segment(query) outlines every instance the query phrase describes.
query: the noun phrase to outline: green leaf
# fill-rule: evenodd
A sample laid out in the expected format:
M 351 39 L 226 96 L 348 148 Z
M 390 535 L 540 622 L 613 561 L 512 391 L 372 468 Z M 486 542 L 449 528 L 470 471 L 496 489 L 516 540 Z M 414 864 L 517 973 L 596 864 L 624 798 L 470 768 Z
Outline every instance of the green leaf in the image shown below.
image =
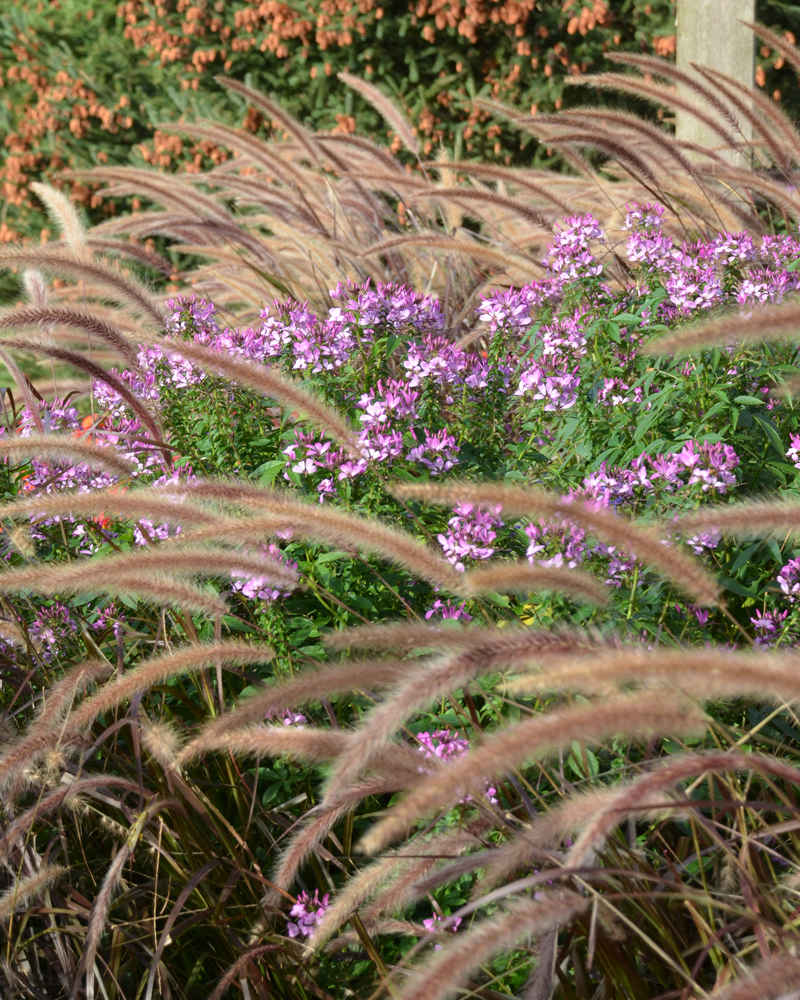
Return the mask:
M 276 459 L 263 464 L 256 469 L 253 474 L 253 478 L 258 478 L 261 485 L 270 486 L 273 484 L 279 473 L 286 465 L 285 461 Z
M 720 577 L 719 582 L 724 589 L 743 597 L 749 598 L 753 600 L 758 600 L 758 594 L 742 585 L 741 583 L 726 577 Z
M 786 449 L 775 426 L 772 421 L 757 413 L 752 413 L 753 419 L 762 427 L 769 441 L 781 457 L 784 457 Z
M 744 405 L 764 405 L 765 400 L 747 395 L 741 395 L 734 398 L 734 402 Z

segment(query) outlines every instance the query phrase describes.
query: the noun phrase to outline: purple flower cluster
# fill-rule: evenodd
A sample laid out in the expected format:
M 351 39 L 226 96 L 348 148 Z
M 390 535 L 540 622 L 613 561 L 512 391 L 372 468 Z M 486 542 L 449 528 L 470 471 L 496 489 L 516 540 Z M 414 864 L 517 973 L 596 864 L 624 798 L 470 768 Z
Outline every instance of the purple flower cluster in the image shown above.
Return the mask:
M 251 571 L 237 570 L 231 570 L 232 592 L 240 594 L 248 600 L 258 600 L 270 602 L 289 597 L 290 593 L 274 587 L 268 574 L 264 576 L 254 575 Z M 286 557 L 275 543 L 262 544 L 262 551 L 264 556 L 265 570 L 269 569 L 270 564 L 278 563 L 283 571 L 288 568 L 296 572 L 298 568 L 297 564 Z
M 434 757 L 445 760 L 460 756 L 469 749 L 469 741 L 448 729 L 444 729 L 430 733 L 426 731 L 417 734 L 417 738 L 420 743 L 419 751 L 427 758 Z
M 720 443 L 697 442 L 690 440 L 677 452 L 653 458 L 644 453 L 634 460 L 628 469 L 610 468 L 603 462 L 597 472 L 584 478 L 582 487 L 563 497 L 568 502 L 583 500 L 604 507 L 616 508 L 650 496 L 660 490 L 668 494 L 697 485 L 701 492 L 725 493 L 736 481 L 733 470 L 739 465 L 739 458 L 731 447 Z M 524 527 L 528 543 L 526 554 L 529 562 L 545 566 L 575 568 L 590 557 L 599 557 L 605 561 L 606 585 L 619 587 L 636 565 L 635 555 L 602 543 L 590 544 L 586 539 L 584 530 L 573 524 L 566 513 L 560 520 L 541 519 Z M 703 532 L 689 538 L 688 543 L 698 555 L 714 550 L 719 545 L 721 536 L 715 532 Z
M 287 922 L 287 933 L 290 938 L 303 937 L 311 937 L 315 927 L 329 906 L 329 894 L 325 894 L 320 900 L 319 895 L 319 890 L 315 890 L 313 898 L 304 890 L 296 897 L 296 901 L 289 913 L 289 918 Z
M 794 434 L 790 438 L 790 447 L 786 452 L 786 456 L 796 468 L 800 469 L 800 435 Z
M 679 451 L 651 456 L 643 453 L 633 461 L 629 469 L 610 468 L 603 462 L 597 471 L 584 479 L 582 488 L 577 491 L 580 495 L 613 506 L 649 495 L 658 489 L 668 493 L 673 493 L 688 487 L 699 485 L 703 493 L 724 494 L 736 484 L 735 470 L 741 462 L 733 448 L 720 442 L 697 442 L 689 439 Z
M 292 711 L 291 709 L 285 709 L 281 710 L 276 708 L 268 711 L 265 716 L 265 720 L 269 721 L 273 721 L 280 715 L 281 722 L 286 726 L 294 725 L 302 729 L 307 721 L 306 716 L 301 713 Z
M 625 229 L 631 233 L 627 241 L 627 254 L 647 286 L 656 277 L 666 289 L 669 304 L 662 307 L 664 319 L 689 315 L 699 310 L 706 310 L 727 300 L 732 277 L 739 279 L 733 300 L 744 306 L 780 301 L 787 292 L 800 287 L 800 277 L 787 270 L 787 263 L 800 254 L 800 240 L 790 236 L 765 236 L 758 248 L 749 233 L 722 233 L 709 242 L 686 243 L 678 247 L 662 230 L 664 209 L 657 205 L 628 207 Z
M 420 743 L 419 750 L 427 759 L 436 758 L 444 762 L 458 758 L 469 750 L 469 741 L 464 737 L 460 737 L 457 732 L 451 732 L 448 728 L 431 732 L 424 731 L 417 734 L 417 739 Z M 498 803 L 497 794 L 497 789 L 486 784 L 485 795 L 490 804 Z M 467 796 L 462 802 L 472 801 L 471 797 Z
M 783 631 L 789 611 L 787 609 L 781 612 L 766 610 L 749 619 L 753 625 L 755 633 L 755 647 L 761 649 L 768 649 L 773 647 Z
M 434 912 L 430 918 L 423 919 L 423 926 L 429 934 L 436 934 L 445 931 L 455 934 L 462 922 L 462 918 L 458 917 L 451 918 L 442 916 L 438 912 Z M 442 950 L 443 945 L 435 944 L 434 951 Z M 447 926 L 442 926 L 447 922 Z
M 48 663 L 52 662 L 60 646 L 64 641 L 77 632 L 77 625 L 64 605 L 58 602 L 48 607 L 41 607 L 34 617 L 28 628 L 29 633 L 37 646 L 44 661 Z
M 800 559 L 792 559 L 780 569 L 777 578 L 777 582 L 784 595 L 793 603 L 800 592 Z
M 469 502 L 454 508 L 454 515 L 448 522 L 448 531 L 437 536 L 445 557 L 460 573 L 465 571 L 464 559 L 483 560 L 491 558 L 495 550 L 491 544 L 497 536 L 497 530 L 505 524 L 499 517 L 500 507 L 495 508 L 494 513 L 479 509 Z
M 605 235 L 598 222 L 590 215 L 566 218 L 561 229 L 557 231 L 553 243 L 547 246 L 548 256 L 544 262 L 549 269 L 565 280 L 600 276 L 604 267 L 591 252 L 590 247 L 605 242 Z
M 426 620 L 431 620 L 435 615 L 444 620 L 457 620 L 472 621 L 472 616 L 467 612 L 464 603 L 457 605 L 449 601 L 443 601 L 437 598 L 430 609 L 426 610 L 425 616 Z

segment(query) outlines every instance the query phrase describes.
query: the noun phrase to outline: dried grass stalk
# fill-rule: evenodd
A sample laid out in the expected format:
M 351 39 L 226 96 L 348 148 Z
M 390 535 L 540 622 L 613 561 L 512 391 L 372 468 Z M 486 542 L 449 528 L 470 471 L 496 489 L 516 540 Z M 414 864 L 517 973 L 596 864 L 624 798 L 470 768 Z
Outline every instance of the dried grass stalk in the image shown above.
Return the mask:
M 28 436 L 14 435 L 0 437 L 0 455 L 19 461 L 30 458 L 47 459 L 57 462 L 64 461 L 70 465 L 82 463 L 94 468 L 99 468 L 121 477 L 128 477 L 133 471 L 133 465 L 121 457 L 114 448 L 96 445 L 85 438 L 64 435 L 44 434 L 33 434 Z
M 593 741 L 604 739 L 620 732 L 643 734 L 659 733 L 696 734 L 703 731 L 706 719 L 700 710 L 680 702 L 662 691 L 655 694 L 639 694 L 608 699 L 597 705 L 563 708 L 524 721 L 487 739 L 478 749 L 469 752 L 437 773 L 422 780 L 420 784 L 363 838 L 359 848 L 366 854 L 372 854 L 403 833 L 412 822 L 436 809 L 448 808 L 469 794 L 478 794 L 486 779 L 517 767 L 532 754 L 572 740 Z
M 361 729 L 356 732 L 351 746 L 341 757 L 328 783 L 326 797 L 336 796 L 367 762 L 371 761 L 378 750 L 409 716 L 443 694 L 456 691 L 477 677 L 497 669 L 517 664 L 545 663 L 597 652 L 597 643 L 585 634 L 520 628 L 507 628 L 493 633 L 489 630 L 475 630 L 472 643 L 466 650 L 454 652 L 435 660 L 407 664 L 407 680 L 367 716 Z M 489 633 L 485 645 L 479 641 L 484 631 Z
M 474 970 L 493 956 L 511 947 L 521 938 L 533 935 L 538 937 L 557 927 L 568 923 L 586 909 L 588 901 L 572 893 L 550 894 L 538 900 L 527 898 L 515 900 L 508 905 L 507 912 L 484 920 L 465 933 L 461 933 L 439 953 L 419 970 L 400 994 L 401 1000 L 442 1000 L 453 990 L 465 984 Z
M 395 131 L 409 151 L 417 157 L 420 152 L 418 140 L 414 134 L 408 121 L 395 105 L 374 85 L 347 72 L 340 72 L 336 75 L 341 81 L 355 90 L 383 116 L 385 120 Z
M 308 671 L 288 682 L 263 688 L 240 703 L 236 710 L 216 718 L 206 724 L 201 733 L 185 747 L 177 761 L 178 766 L 184 766 L 190 761 L 223 745 L 224 734 L 250 726 L 263 720 L 273 711 L 298 706 L 332 695 L 355 690 L 378 690 L 394 684 L 408 673 L 413 666 L 406 661 L 388 660 L 361 662 L 322 667 L 318 670 Z
M 61 878 L 68 870 L 62 865 L 42 865 L 39 870 L 27 876 L 19 878 L 12 887 L 0 895 L 0 918 L 7 918 L 23 907 L 28 911 L 30 902 Z
M 504 561 L 464 573 L 462 593 L 469 598 L 492 592 L 526 595 L 543 591 L 553 591 L 565 594 L 574 599 L 600 605 L 608 604 L 608 590 L 589 574 L 577 570 L 531 564 L 526 561 L 513 562 Z

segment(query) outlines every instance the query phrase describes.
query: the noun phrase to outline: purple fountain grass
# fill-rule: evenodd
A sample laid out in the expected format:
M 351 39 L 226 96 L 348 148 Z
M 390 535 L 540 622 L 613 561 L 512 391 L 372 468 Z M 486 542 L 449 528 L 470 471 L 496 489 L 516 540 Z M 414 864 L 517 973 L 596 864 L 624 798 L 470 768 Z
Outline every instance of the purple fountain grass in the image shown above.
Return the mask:
M 377 625 L 360 625 L 325 634 L 323 641 L 330 650 L 372 650 L 405 651 L 417 648 L 451 648 L 458 649 L 468 647 L 475 641 L 481 642 L 496 631 L 488 628 L 479 634 L 477 629 L 458 625 L 454 627 L 451 619 L 451 626 L 444 628 L 413 622 L 400 622 Z
M 139 789 L 137 784 L 126 779 L 108 775 L 97 777 L 77 779 L 71 776 L 68 782 L 56 790 L 42 795 L 32 807 L 16 816 L 0 833 L 0 857 L 5 863 L 15 849 L 21 846 L 20 842 L 28 837 L 34 823 L 39 819 L 49 815 L 74 799 L 79 798 L 82 794 L 103 789 L 117 789 L 138 795 Z M 152 796 L 146 792 L 147 797 Z
M 196 529 L 185 535 L 192 540 L 223 539 L 242 542 L 263 540 L 265 536 L 284 537 L 289 533 L 298 537 L 348 549 L 363 551 L 395 563 L 415 576 L 425 579 L 436 585 L 457 589 L 460 576 L 435 550 L 418 541 L 411 535 L 374 518 L 352 515 L 343 511 L 300 502 L 276 502 L 274 511 L 245 518 L 229 520 L 225 525 L 220 519 L 212 527 Z
M 699 531 L 714 531 L 738 537 L 757 537 L 782 536 L 792 534 L 800 530 L 800 505 L 790 500 L 782 501 L 759 500 L 747 502 L 703 507 L 670 523 L 666 523 L 665 527 L 676 527 L 685 533 Z
M 67 327 L 72 330 L 78 330 L 98 338 L 123 358 L 134 369 L 137 365 L 137 354 L 134 342 L 130 338 L 118 325 L 98 314 L 97 310 L 68 305 L 31 305 L 4 310 L 0 314 L 0 330 L 13 330 L 30 327 L 45 327 L 50 324 Z
M 159 552 L 137 553 L 75 562 L 70 564 L 22 567 L 0 573 L 0 593 L 9 594 L 30 591 L 53 595 L 92 593 L 105 593 L 111 596 L 125 595 L 136 596 L 166 604 L 175 604 L 211 615 L 227 612 L 227 604 L 215 595 L 171 576 L 166 570 L 183 562 L 185 572 L 196 574 L 203 573 L 204 560 L 195 553 L 188 553 L 173 560 L 168 554 Z M 228 573 L 232 567 L 238 568 L 235 555 L 226 553 Z M 225 571 L 218 561 L 216 567 L 209 561 L 209 572 L 216 575 Z M 148 557 L 143 563 L 138 562 L 138 556 Z
M 568 661 L 583 655 L 595 656 L 602 647 L 588 634 L 508 628 L 494 631 L 476 629 L 473 642 L 466 650 L 447 653 L 434 660 L 408 662 L 406 677 L 387 698 L 367 715 L 361 729 L 357 731 L 350 749 L 340 758 L 326 788 L 326 798 L 337 795 L 410 715 L 446 693 L 458 690 L 481 675 L 518 664 Z M 480 642 L 484 632 L 488 632 L 485 643 Z
M 65 733 L 79 733 L 94 722 L 98 716 L 112 710 L 137 694 L 178 676 L 185 675 L 219 664 L 237 666 L 269 662 L 274 654 L 270 647 L 234 641 L 224 641 L 211 644 L 190 644 L 174 652 L 165 653 L 143 662 L 135 668 L 118 677 L 95 695 L 82 703 L 68 717 Z
M 15 785 L 18 789 L 24 770 L 34 766 L 47 754 L 59 745 L 60 737 L 59 729 L 72 707 L 74 701 L 91 686 L 106 678 L 112 670 L 111 665 L 103 661 L 89 661 L 72 668 L 62 679 L 47 688 L 39 714 L 19 738 L 4 746 L 0 752 L 0 786 Z
M 333 695 L 356 690 L 380 690 L 394 685 L 413 669 L 414 665 L 402 660 L 378 660 L 374 661 L 355 662 L 326 666 L 303 673 L 289 681 L 263 688 L 240 702 L 236 709 L 207 723 L 199 736 L 195 737 L 183 750 L 177 762 L 180 767 L 209 751 L 219 748 L 228 733 L 248 727 L 263 720 L 274 710 L 289 709 Z
M 715 992 L 715 1000 L 777 1000 L 794 995 L 800 985 L 800 959 L 794 956 L 785 954 L 776 954 L 764 958 L 749 969 L 741 977 Z
M 4 338 L 3 343 L 16 350 L 28 351 L 77 368 L 92 377 L 95 383 L 106 386 L 123 399 L 157 443 L 162 444 L 163 433 L 157 418 L 139 397 L 119 378 L 80 352 L 60 347 L 49 341 L 37 338 Z M 170 458 L 169 453 L 165 451 L 165 457 L 169 464 Z
M 400 1000 L 442 1000 L 452 990 L 465 984 L 474 970 L 497 954 L 512 947 L 518 940 L 532 935 L 539 938 L 556 926 L 567 924 L 587 908 L 588 901 L 573 893 L 549 893 L 539 899 L 519 898 L 510 903 L 506 912 L 485 919 L 451 942 L 420 969 L 400 992 Z
M 26 876 L 21 876 L 17 878 L 12 886 L 0 895 L 0 918 L 7 919 L 20 909 L 26 910 L 30 907 L 30 902 L 59 880 L 68 870 L 65 866 L 54 864 L 42 864 L 39 869 Z
M 265 898 L 275 906 L 281 902 L 280 890 L 285 891 L 293 885 L 300 869 L 317 846 L 321 843 L 336 824 L 362 801 L 370 797 L 393 793 L 408 788 L 419 767 L 419 756 L 414 756 L 415 769 L 398 767 L 394 759 L 388 759 L 386 773 L 373 777 L 353 786 L 328 804 L 320 806 L 319 811 L 312 814 L 309 821 L 294 834 L 276 864 L 272 877 L 276 890 L 271 890 Z
M 407 119 L 396 107 L 377 87 L 365 80 L 359 78 L 348 72 L 340 72 L 336 74 L 340 80 L 355 90 L 378 110 L 385 120 L 395 131 L 409 151 L 419 158 L 420 150 L 418 140 Z
M 717 346 L 796 337 L 800 324 L 800 304 L 793 299 L 785 302 L 767 305 L 745 313 L 733 311 L 660 337 L 645 347 L 646 351 L 653 355 L 689 353 Z
M 526 561 L 502 561 L 480 569 L 464 572 L 461 592 L 464 596 L 473 597 L 492 592 L 526 595 L 543 591 L 552 591 L 566 595 L 575 600 L 604 606 L 609 600 L 607 588 L 589 574 L 575 569 L 566 569 L 554 566 L 532 565 Z
M 0 507 L 0 519 L 23 518 L 39 519 L 72 515 L 76 517 L 96 517 L 102 515 L 136 521 L 144 519 L 176 524 L 212 525 L 218 521 L 227 522 L 199 506 L 185 501 L 184 497 L 179 494 L 167 492 L 157 487 L 136 489 L 124 492 L 115 486 L 105 490 L 95 490 L 87 493 L 67 491 L 51 494 L 42 494 L 8 502 Z
M 374 924 L 383 912 L 393 913 L 403 909 L 409 899 L 411 887 L 431 868 L 436 866 L 443 858 L 456 856 L 469 847 L 473 847 L 480 843 L 476 837 L 460 830 L 431 839 L 426 845 L 432 856 L 428 859 L 391 854 L 370 864 L 351 876 L 342 889 L 336 894 L 321 920 L 316 924 L 313 934 L 307 943 L 307 951 L 320 951 L 346 921 L 370 899 L 376 897 L 362 917 L 366 925 Z
M 589 668 L 581 663 L 565 663 L 552 670 L 511 681 L 508 688 L 516 694 L 561 690 L 581 691 L 588 693 L 606 693 L 632 683 L 649 684 L 656 682 L 665 689 L 674 688 L 692 697 L 708 701 L 735 696 L 794 701 L 800 696 L 800 653 L 792 650 L 768 652 L 694 648 L 648 650 L 633 646 L 616 651 L 598 651 Z
M 162 313 L 145 287 L 131 277 L 114 268 L 100 258 L 90 258 L 74 253 L 62 245 L 52 243 L 37 247 L 15 247 L 7 246 L 0 248 L 0 266 L 11 267 L 25 266 L 65 275 L 80 280 L 94 281 L 120 302 L 130 304 L 146 318 L 159 327 L 163 321 Z
M 441 772 L 421 780 L 419 785 L 363 838 L 360 846 L 364 853 L 373 854 L 402 833 L 411 823 L 432 811 L 453 805 L 465 796 L 478 791 L 487 778 L 516 767 L 536 751 L 543 752 L 561 743 L 567 743 L 574 739 L 597 741 L 622 731 L 639 734 L 665 733 L 693 735 L 705 731 L 705 716 L 701 711 L 661 691 L 656 693 L 638 694 L 607 699 L 602 704 L 558 709 L 526 720 L 485 740 L 481 747 L 452 762 Z
M 128 477 L 135 468 L 114 449 L 95 444 L 88 439 L 56 434 L 33 434 L 24 436 L 13 436 L 5 435 L 0 438 L 0 455 L 18 461 L 31 457 L 51 459 L 55 461 L 64 460 L 71 464 L 83 463 L 91 467 L 103 469 L 120 477 Z
M 74 205 L 66 195 L 61 191 L 49 184 L 38 182 L 31 182 L 30 187 L 44 205 L 48 215 L 58 228 L 62 243 L 70 250 L 78 254 L 87 255 L 87 234 L 85 224 Z

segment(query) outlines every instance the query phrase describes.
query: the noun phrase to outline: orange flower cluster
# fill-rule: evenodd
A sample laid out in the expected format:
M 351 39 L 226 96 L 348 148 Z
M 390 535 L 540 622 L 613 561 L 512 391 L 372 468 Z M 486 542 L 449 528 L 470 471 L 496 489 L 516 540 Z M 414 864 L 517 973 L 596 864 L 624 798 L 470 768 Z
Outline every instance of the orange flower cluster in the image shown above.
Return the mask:
M 577 32 L 585 36 L 591 30 L 598 26 L 604 26 L 610 23 L 612 18 L 606 0 L 593 0 L 592 5 L 583 7 L 578 14 L 573 15 L 567 25 L 567 34 L 573 34 Z M 575 0 L 565 0 L 562 7 L 563 11 L 567 12 L 575 7 Z
M 535 8 L 535 0 L 465 0 L 463 6 L 460 0 L 418 0 L 414 12 L 417 19 L 432 15 L 436 29 L 456 28 L 458 33 L 474 44 L 478 42 L 478 29 L 487 24 L 505 24 L 514 28 L 515 34 L 519 37 L 525 34 L 528 18 Z M 423 37 L 430 42 L 435 42 L 435 32 L 432 25 L 426 25 L 423 29 Z
M 66 126 L 76 139 L 81 139 L 93 123 L 112 134 L 131 126 L 133 120 L 124 110 L 128 102 L 121 102 L 115 109 L 105 106 L 90 87 L 82 80 L 72 78 L 65 71 L 58 71 L 52 79 L 44 68 L 36 63 L 33 53 L 22 43 L 11 46 L 16 62 L 7 68 L 4 81 L 0 75 L 0 86 L 21 82 L 28 86 L 33 98 L 19 117 L 17 130 L 8 134 L 4 141 L 7 152 L 0 167 L 0 197 L 14 205 L 20 205 L 26 196 L 27 176 L 41 167 L 44 155 L 38 150 L 40 141 Z M 64 164 L 57 154 L 50 158 L 49 167 L 57 169 Z

